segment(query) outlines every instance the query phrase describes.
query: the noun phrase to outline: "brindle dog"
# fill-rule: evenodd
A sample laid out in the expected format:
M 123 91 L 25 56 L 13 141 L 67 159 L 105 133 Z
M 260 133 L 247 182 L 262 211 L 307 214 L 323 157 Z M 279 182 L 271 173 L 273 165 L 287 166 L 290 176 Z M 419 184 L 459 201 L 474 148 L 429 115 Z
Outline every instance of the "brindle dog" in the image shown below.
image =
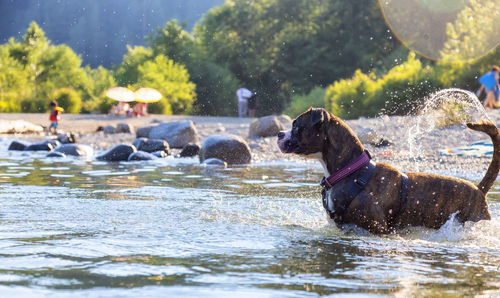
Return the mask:
M 496 179 L 500 166 L 500 134 L 496 126 L 491 121 L 483 121 L 479 123 L 467 123 L 468 128 L 486 133 L 491 137 L 494 145 L 494 152 L 492 161 L 483 180 L 476 186 L 469 182 L 460 179 L 432 174 L 410 172 L 406 173 L 408 178 L 405 199 L 401 200 L 404 173 L 389 165 L 377 163 L 365 187 L 346 205 L 342 214 L 329 213 L 338 225 L 354 224 L 373 233 L 387 233 L 410 226 L 424 226 L 438 229 L 455 213 L 459 222 L 487 220 L 491 219 L 488 209 L 486 194 Z M 326 177 L 344 168 L 364 152 L 364 148 L 352 130 L 341 120 L 326 110 L 311 108 L 296 118 L 293 122 L 292 131 L 278 133 L 278 146 L 283 153 L 293 153 L 305 156 L 318 158 L 325 170 Z M 348 198 L 345 187 L 353 179 L 359 179 L 362 174 L 355 172 L 327 191 L 323 191 L 324 201 L 332 202 L 333 211 L 343 205 Z

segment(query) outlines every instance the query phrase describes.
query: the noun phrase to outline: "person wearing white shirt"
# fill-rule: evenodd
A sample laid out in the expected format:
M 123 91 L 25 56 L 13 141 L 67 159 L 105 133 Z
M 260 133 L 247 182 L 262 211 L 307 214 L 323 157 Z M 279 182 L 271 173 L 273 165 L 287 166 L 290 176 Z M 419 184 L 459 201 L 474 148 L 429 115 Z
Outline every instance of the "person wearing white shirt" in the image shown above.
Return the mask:
M 236 92 L 236 93 L 238 100 L 238 114 L 240 118 L 246 116 L 247 114 L 248 100 L 253 94 L 251 91 L 245 88 L 239 88 Z

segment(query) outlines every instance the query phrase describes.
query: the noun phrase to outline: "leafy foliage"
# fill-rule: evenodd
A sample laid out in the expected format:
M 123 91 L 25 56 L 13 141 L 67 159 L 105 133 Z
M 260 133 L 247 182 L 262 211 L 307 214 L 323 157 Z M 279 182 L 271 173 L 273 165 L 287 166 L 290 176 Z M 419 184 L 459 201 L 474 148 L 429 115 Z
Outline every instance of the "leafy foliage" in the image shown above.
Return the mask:
M 60 106 L 64 109 L 66 113 L 71 113 L 76 114 L 80 112 L 81 108 L 81 98 L 78 92 L 71 88 L 62 88 L 54 91 L 50 96 L 50 100 L 56 100 L 59 106 Z
M 416 58 L 415 54 L 411 53 L 406 62 L 393 68 L 386 74 L 380 78 L 376 78 L 375 75 L 365 75 L 358 69 L 352 79 L 342 80 L 336 82 L 327 89 L 326 96 L 327 107 L 336 114 L 346 118 L 354 118 L 362 116 L 376 116 L 382 112 L 388 114 L 406 114 L 412 111 L 418 107 L 429 93 L 441 87 L 435 76 L 431 67 L 422 65 L 421 61 Z
M 447 61 L 455 60 L 468 61 L 482 56 L 496 47 L 499 41 L 498 34 L 500 30 L 500 24 L 498 20 L 500 16 L 500 10 L 497 8 L 498 4 L 496 1 L 484 0 L 471 0 L 469 4 L 459 13 L 454 23 L 447 23 L 447 40 L 441 52 L 442 60 Z
M 153 51 L 153 55 L 165 55 L 174 61 L 185 65 L 196 88 L 197 97 L 194 103 L 193 113 L 207 115 L 231 115 L 236 113 L 236 107 L 235 92 L 239 87 L 239 82 L 228 68 L 214 62 L 205 55 L 201 46 L 183 27 L 178 24 L 176 20 L 171 20 L 162 28 L 157 28 L 156 34 L 147 36 L 148 43 Z
M 287 104 L 292 92 L 307 93 L 316 85 L 325 86 L 337 79 L 353 73 L 356 68 L 368 69 L 382 53 L 390 51 L 396 44 L 395 40 L 387 38 L 387 28 L 375 1 L 368 2 L 319 0 L 260 0 L 254 1 L 232 0 L 219 7 L 212 9 L 195 28 L 195 34 L 208 57 L 221 65 L 227 66 L 244 85 L 259 93 L 262 109 L 268 113 L 281 111 Z
M 115 76 L 117 83 L 121 86 L 125 86 L 135 84 L 138 80 L 139 74 L 138 67 L 148 61 L 152 60 L 154 57 L 152 49 L 143 47 L 142 46 L 134 47 L 127 46 L 128 53 L 124 56 L 123 61 L 115 70 Z
M 317 87 L 313 89 L 307 94 L 301 94 L 293 95 L 291 99 L 291 103 L 289 107 L 284 110 L 284 114 L 286 114 L 291 117 L 295 117 L 307 110 L 309 107 L 324 108 L 326 103 L 324 102 L 325 96 L 325 92 L 326 92 L 325 88 Z
M 478 87 L 477 78 L 500 59 L 499 47 L 478 60 L 457 61 L 446 57 L 474 54 L 485 47 L 498 30 L 497 13 L 491 0 L 472 0 L 447 27 L 447 42 L 442 52 L 443 60 L 432 62 L 418 59 L 390 36 L 376 1 L 306 0 L 227 0 L 222 6 L 212 9 L 195 27 L 191 34 L 184 25 L 173 19 L 146 37 L 147 46 L 128 46 L 122 62 L 110 69 L 82 67 L 82 58 L 66 45 L 53 45 L 36 23 L 31 23 L 21 41 L 11 39 L 0 47 L 0 112 L 43 112 L 48 110 L 48 103 L 53 97 L 61 98 L 67 109 L 76 112 L 107 112 L 114 102 L 104 96 L 106 90 L 117 85 L 132 88 L 151 87 L 159 90 L 165 96 L 160 102 L 149 105 L 150 112 L 171 114 L 236 115 L 236 102 L 235 91 L 242 85 L 258 93 L 260 105 L 257 112 L 261 115 L 284 111 L 293 116 L 298 114 L 310 106 L 324 106 L 344 118 L 376 115 L 380 113 L 403 114 L 413 111 L 426 96 L 438 88 L 456 87 L 473 90 Z M 100 13 L 92 10 L 97 19 Z M 78 24 L 79 32 L 85 29 Z
M 32 93 L 29 82 L 29 76 L 22 63 L 10 55 L 9 45 L 0 46 L 0 112 L 21 112 L 21 105 L 19 104 L 19 100 L 25 98 L 30 98 Z M 14 43 L 11 39 L 10 44 Z
M 156 27 L 162 25 L 168 20 L 176 18 L 187 24 L 188 28 L 192 28 L 201 15 L 212 7 L 222 4 L 225 0 L 158 0 L 136 1 L 113 0 L 99 1 L 77 1 L 1 0 L 0 5 L 1 16 L 0 21 L 0 40 L 6 40 L 12 36 L 20 38 L 25 31 L 28 24 L 32 21 L 42 24 L 46 34 L 59 44 L 66 44 L 83 57 L 84 64 L 95 68 L 102 65 L 109 69 L 113 64 L 120 64 L 123 55 L 127 52 L 126 45 L 145 45 L 144 36 L 153 32 Z
M 91 112 L 98 108 L 100 99 L 104 88 L 114 85 L 113 80 L 104 68 L 100 68 L 94 71 L 81 67 L 81 58 L 77 55 L 66 45 L 52 45 L 41 28 L 34 21 L 28 29 L 21 42 L 17 42 L 13 39 L 0 47 L 0 57 L 2 73 L 0 77 L 0 107 L 1 111 L 45 112 L 49 110 L 49 101 L 61 91 L 59 95 L 68 97 L 68 103 L 73 103 L 74 107 L 64 107 L 76 113 L 80 112 L 82 105 L 85 112 Z
M 174 113 L 179 114 L 187 113 L 191 112 L 193 103 L 195 98 L 195 85 L 189 81 L 189 75 L 186 69 L 183 65 L 177 64 L 174 61 L 163 55 L 158 55 L 151 61 L 147 61 L 138 67 L 138 82 L 133 86 L 137 89 L 143 87 L 155 88 L 163 94 L 162 99 L 158 102 L 150 105 L 150 111 L 154 113 L 170 114 Z

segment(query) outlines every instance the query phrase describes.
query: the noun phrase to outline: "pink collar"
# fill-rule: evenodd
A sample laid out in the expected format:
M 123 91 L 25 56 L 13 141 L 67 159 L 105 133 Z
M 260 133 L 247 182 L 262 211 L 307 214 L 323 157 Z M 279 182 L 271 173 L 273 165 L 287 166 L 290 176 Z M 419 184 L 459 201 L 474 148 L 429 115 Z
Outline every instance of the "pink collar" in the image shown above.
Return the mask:
M 327 189 L 331 188 L 337 183 L 348 176 L 355 172 L 370 162 L 371 158 L 370 154 L 365 150 L 360 156 L 345 167 L 337 172 L 331 175 L 327 178 L 323 177 L 320 185 Z

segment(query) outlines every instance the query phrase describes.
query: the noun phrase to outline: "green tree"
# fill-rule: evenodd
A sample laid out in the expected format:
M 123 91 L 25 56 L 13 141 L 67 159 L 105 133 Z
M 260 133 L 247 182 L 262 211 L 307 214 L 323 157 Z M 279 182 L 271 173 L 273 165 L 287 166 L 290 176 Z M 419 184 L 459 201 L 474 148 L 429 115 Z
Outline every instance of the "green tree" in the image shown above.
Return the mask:
M 180 25 L 176 20 L 171 20 L 162 28 L 157 28 L 156 34 L 148 35 L 147 40 L 153 51 L 154 55 L 165 55 L 177 63 L 184 64 L 189 72 L 191 79 L 196 86 L 197 99 L 193 104 L 194 107 L 192 111 L 197 114 L 210 115 L 234 115 L 236 111 L 235 91 L 239 88 L 239 82 L 227 67 L 221 65 L 214 62 L 208 57 L 204 53 L 198 41 Z
M 177 63 L 186 64 L 190 61 L 192 57 L 196 56 L 196 44 L 192 35 L 190 34 L 174 19 L 166 23 L 163 28 L 158 27 L 156 30 L 156 34 L 151 34 L 146 37 L 147 44 L 151 46 L 154 56 L 162 54 L 168 57 Z
M 32 22 L 23 37 L 22 43 L 18 43 L 12 40 L 8 43 L 9 56 L 19 62 L 23 67 L 27 75 L 29 83 L 27 88 L 31 88 L 31 92 L 24 92 L 19 99 L 22 111 L 39 112 L 44 112 L 48 110 L 49 99 L 53 91 L 62 88 L 72 88 L 81 95 L 84 90 L 88 88 L 88 78 L 86 73 L 81 66 L 81 58 L 65 45 L 52 45 L 41 28 L 34 22 Z
M 105 91 L 117 85 L 112 72 L 101 66 L 95 69 L 93 69 L 86 65 L 85 70 L 89 79 L 87 87 L 84 91 L 84 100 L 82 104 L 82 111 L 86 113 L 95 112 L 108 113 L 115 101 L 105 96 Z
M 18 102 L 31 97 L 32 89 L 29 80 L 29 74 L 21 63 L 10 55 L 10 46 L 15 43 L 11 40 L 9 44 L 0 46 L 0 112 L 21 112 L 21 106 Z
M 291 117 L 295 117 L 302 113 L 311 107 L 320 108 L 325 108 L 325 92 L 326 92 L 325 88 L 317 87 L 313 89 L 307 94 L 297 94 L 292 96 L 290 106 L 284 110 L 284 114 L 288 115 Z
M 193 103 L 196 97 L 195 86 L 189 79 L 189 75 L 186 69 L 183 65 L 175 63 L 174 61 L 163 55 L 158 55 L 151 61 L 147 61 L 138 67 L 138 80 L 134 87 L 136 89 L 143 87 L 155 88 L 161 92 L 164 97 L 157 103 L 150 104 L 150 111 L 155 113 L 170 114 L 187 114 L 191 112 Z
M 457 16 L 454 23 L 447 23 L 447 39 L 441 52 L 442 61 L 470 61 L 481 57 L 496 47 L 500 41 L 498 34 L 500 31 L 500 12 L 497 1 L 487 0 L 471 0 L 468 6 L 465 7 Z
M 127 53 L 124 57 L 122 62 L 115 70 L 115 76 L 117 84 L 121 86 L 126 86 L 135 84 L 138 80 L 139 74 L 138 70 L 139 66 L 150 60 L 154 58 L 153 50 L 150 48 L 146 48 L 141 46 L 133 47 L 127 46 Z
M 80 113 L 82 101 L 79 92 L 78 92 L 71 88 L 62 88 L 60 89 L 54 90 L 50 97 L 51 102 L 53 100 L 57 101 L 58 105 L 64 108 L 65 112 L 75 114 Z
M 324 86 L 337 79 L 353 73 L 356 68 L 367 70 L 377 65 L 379 55 L 389 53 L 397 45 L 397 41 L 389 38 L 386 26 L 376 1 L 368 1 L 362 2 L 333 0 L 258 0 L 249 2 L 244 0 L 232 0 L 226 2 L 223 6 L 212 9 L 195 28 L 195 36 L 200 40 L 204 53 L 218 64 L 226 66 L 247 86 L 259 93 L 263 107 L 268 112 L 281 111 L 288 101 L 292 92 L 307 93 L 316 85 Z

